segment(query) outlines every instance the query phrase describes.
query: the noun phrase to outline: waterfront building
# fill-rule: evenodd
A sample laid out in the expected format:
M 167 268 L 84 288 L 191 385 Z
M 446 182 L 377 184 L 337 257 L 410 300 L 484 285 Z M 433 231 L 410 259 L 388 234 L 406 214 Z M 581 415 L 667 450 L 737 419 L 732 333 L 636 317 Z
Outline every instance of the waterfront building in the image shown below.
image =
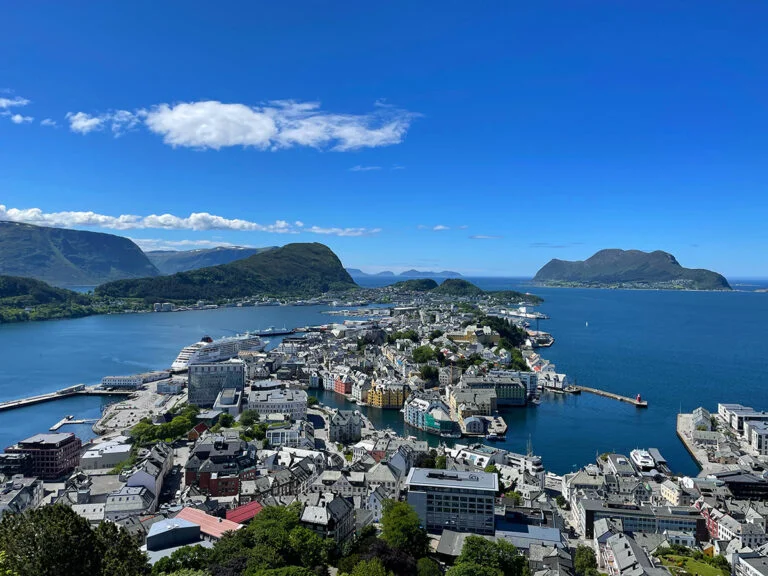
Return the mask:
M 329 441 L 345 444 L 349 444 L 360 440 L 363 424 L 363 419 L 358 411 L 336 410 L 334 414 L 328 419 L 328 435 Z
M 352 385 L 352 391 L 351 393 L 354 400 L 359 403 L 368 403 L 368 396 L 372 385 L 370 379 L 366 377 L 367 378 L 358 378 Z
M 498 369 L 488 371 L 488 376 L 493 377 L 504 377 L 521 380 L 520 381 L 526 389 L 527 394 L 529 398 L 535 397 L 537 394 L 538 380 L 538 373 L 534 371 L 499 370 Z
M 407 397 L 409 389 L 407 385 L 399 383 L 377 383 L 372 387 L 368 393 L 368 404 L 375 407 L 387 409 L 401 409 Z
M 744 431 L 745 423 L 749 421 L 768 421 L 768 412 L 759 412 L 750 407 L 748 407 L 738 404 L 726 404 L 720 403 L 718 406 L 718 414 L 724 422 L 730 426 L 735 431 L 741 435 Z
M 704 431 L 711 431 L 712 427 L 711 420 L 711 415 L 709 411 L 702 407 L 698 407 L 693 411 L 692 424 L 693 428 L 697 430 Z
M 454 429 L 456 424 L 451 415 L 449 406 L 434 392 L 428 392 L 414 394 L 407 399 L 404 408 L 404 421 L 411 426 L 434 434 L 451 433 Z
M 79 465 L 82 443 L 80 439 L 72 433 L 54 433 L 50 434 L 38 434 L 22 441 L 13 446 L 6 448 L 6 453 L 15 454 L 28 454 L 32 459 L 32 475 L 47 480 L 53 480 L 61 477 L 69 473 Z
M 494 503 L 495 496 L 499 488 L 497 475 L 483 472 L 448 471 L 419 468 L 412 468 L 407 476 L 408 502 L 416 511 L 424 527 L 431 532 L 441 532 L 445 529 L 493 535 L 495 530 L 494 517 L 495 512 Z
M 225 388 L 230 388 L 243 391 L 245 382 L 245 364 L 240 360 L 231 360 L 226 362 L 205 364 L 194 364 L 189 366 L 188 379 L 188 385 L 189 403 L 201 407 L 207 408 L 212 407 L 219 393 Z
M 287 415 L 293 420 L 298 420 L 306 418 L 308 396 L 306 391 L 297 389 L 278 389 L 280 390 L 259 391 L 251 391 L 248 398 L 248 409 L 257 411 L 261 415 L 265 416 L 271 414 L 276 414 Z
M 106 376 L 101 379 L 101 387 L 112 389 L 135 390 L 139 389 L 143 385 L 144 381 L 142 375 L 134 375 L 130 376 Z
M 170 378 L 165 380 L 158 382 L 157 387 L 157 393 L 163 395 L 173 395 L 180 394 L 183 390 L 186 383 L 182 380 L 174 378 Z
M 762 421 L 748 421 L 745 425 L 745 435 L 752 449 L 756 451 L 759 456 L 768 456 L 768 422 Z
M 477 415 L 482 416 L 492 416 L 497 410 L 497 398 L 495 389 L 478 389 L 454 388 L 451 392 L 449 401 L 452 415 L 457 419 L 462 419 Z

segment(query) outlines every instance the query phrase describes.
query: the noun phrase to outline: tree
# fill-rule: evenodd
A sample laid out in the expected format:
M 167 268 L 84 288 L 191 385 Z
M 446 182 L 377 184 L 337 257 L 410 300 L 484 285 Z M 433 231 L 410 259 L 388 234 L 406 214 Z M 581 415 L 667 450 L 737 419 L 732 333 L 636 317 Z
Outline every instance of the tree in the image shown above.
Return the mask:
M 503 539 L 493 542 L 480 536 L 472 535 L 465 539 L 462 551 L 456 562 L 457 566 L 464 564 L 484 566 L 498 570 L 502 576 L 523 576 L 524 570 L 527 563 L 525 557 L 520 554 L 515 546 Z
M 445 455 L 440 455 L 435 458 L 435 468 L 445 470 L 446 468 L 446 460 L 447 460 Z
M 315 533 L 304 527 L 300 526 L 291 530 L 289 534 L 289 540 L 293 553 L 294 561 L 298 560 L 298 563 L 307 568 L 313 568 L 327 565 L 329 553 L 332 547 L 322 538 Z
M 503 576 L 503 573 L 498 569 L 480 564 L 474 563 L 464 563 L 462 564 L 457 564 L 446 572 L 446 576 Z
M 559 494 L 556 498 L 556 503 L 558 507 L 563 508 L 567 505 L 567 502 L 565 498 L 562 494 Z
M 5 551 L 0 551 L 0 576 L 16 576 L 16 573 L 12 571 L 8 565 Z
M 5 551 L 7 567 L 19 576 L 38 576 L 43 574 L 53 576 L 90 576 L 101 573 L 101 562 L 99 546 L 87 521 L 62 504 L 36 509 L 24 514 L 4 514 L 0 523 L 0 550 Z
M 518 505 L 519 507 L 522 502 L 522 495 L 518 492 L 516 491 L 506 492 L 505 496 L 513 501 L 513 505 L 517 507 Z
M 418 560 L 417 565 L 417 576 L 442 576 L 442 572 L 438 564 L 433 560 L 429 558 L 425 557 Z
M 382 517 L 382 539 L 394 548 L 408 553 L 417 559 L 425 556 L 428 550 L 428 537 L 426 531 L 421 525 L 419 517 L 415 510 L 405 502 L 398 502 L 391 500 L 385 500 Z
M 314 396 L 308 396 L 307 401 L 307 406 L 310 407 L 317 405 L 319 402 L 318 398 Z
M 153 566 L 152 571 L 153 575 L 170 574 L 183 570 L 200 570 L 205 568 L 209 565 L 212 553 L 211 550 L 200 545 L 193 546 L 185 546 L 173 552 L 170 556 L 159 559 Z
M 290 566 L 274 569 L 266 569 L 246 572 L 246 576 L 317 576 L 315 572 L 306 568 L 297 566 Z
M 242 412 L 239 421 L 241 425 L 245 427 L 249 427 L 259 421 L 259 413 L 255 410 L 246 410 Z
M 574 557 L 574 568 L 577 575 L 582 576 L 588 576 L 598 569 L 594 550 L 591 547 L 583 545 L 578 545 Z
M 430 346 L 426 345 L 424 346 L 420 346 L 414 349 L 412 355 L 414 362 L 421 364 L 427 362 L 435 358 L 435 352 Z
M 425 365 L 420 368 L 420 378 L 428 382 L 436 381 L 439 376 L 439 372 L 437 368 L 433 366 Z
M 128 576 L 150 574 L 150 569 L 146 555 L 139 549 L 140 543 L 139 539 L 130 534 L 126 529 L 111 522 L 102 522 L 94 531 L 101 557 L 102 574 L 112 576 Z
M 392 576 L 392 573 L 387 571 L 379 558 L 372 558 L 374 559 L 359 562 L 354 568 L 350 576 Z
M 234 423 L 234 418 L 230 413 L 224 412 L 226 413 L 221 414 L 218 421 L 221 427 L 228 428 L 232 427 Z

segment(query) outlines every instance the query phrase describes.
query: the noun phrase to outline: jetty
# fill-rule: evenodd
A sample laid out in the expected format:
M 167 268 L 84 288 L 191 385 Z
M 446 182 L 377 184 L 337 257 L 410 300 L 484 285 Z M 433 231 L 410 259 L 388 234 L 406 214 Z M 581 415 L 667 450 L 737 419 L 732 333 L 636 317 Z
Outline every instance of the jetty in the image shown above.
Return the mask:
M 63 418 L 55 424 L 49 428 L 49 431 L 56 431 L 60 428 L 65 425 L 73 425 L 93 423 L 97 422 L 97 419 L 74 419 L 73 415 L 68 415 Z
M 591 393 L 596 395 L 613 399 L 623 402 L 628 403 L 640 408 L 648 408 L 648 402 L 641 399 L 639 395 L 635 398 L 628 397 L 602 390 L 594 388 L 582 386 L 573 386 L 571 387 L 579 392 L 573 392 L 575 393 L 584 392 Z
M 75 385 L 50 393 L 19 399 L 0 402 L 0 411 L 3 411 L 15 409 L 69 397 L 81 395 L 98 396 L 129 396 L 135 393 L 135 391 L 119 390 L 105 390 L 97 386 Z

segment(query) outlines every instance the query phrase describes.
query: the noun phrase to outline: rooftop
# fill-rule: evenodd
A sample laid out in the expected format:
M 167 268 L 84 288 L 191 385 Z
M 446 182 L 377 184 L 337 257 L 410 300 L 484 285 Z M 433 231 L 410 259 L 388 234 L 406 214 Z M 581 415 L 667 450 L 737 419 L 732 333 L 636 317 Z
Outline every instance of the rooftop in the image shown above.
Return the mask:
M 498 479 L 497 475 L 483 472 L 451 471 L 447 471 L 422 468 L 412 468 L 408 475 L 406 482 L 409 487 L 414 486 L 421 486 L 479 490 L 493 491 L 495 493 L 498 489 Z
M 235 531 L 243 527 L 242 525 L 226 519 L 215 517 L 195 508 L 185 507 L 179 512 L 175 518 L 188 521 L 199 526 L 202 533 L 217 539 L 222 537 L 227 531 Z

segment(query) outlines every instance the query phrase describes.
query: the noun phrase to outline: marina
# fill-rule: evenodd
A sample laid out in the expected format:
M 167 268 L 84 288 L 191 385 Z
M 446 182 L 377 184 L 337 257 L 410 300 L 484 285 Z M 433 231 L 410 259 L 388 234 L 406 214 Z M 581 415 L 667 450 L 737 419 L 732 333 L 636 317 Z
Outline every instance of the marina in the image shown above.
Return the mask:
M 97 419 L 75 419 L 73 415 L 68 415 L 49 428 L 49 431 L 53 432 L 59 430 L 62 426 L 67 425 L 76 425 L 89 424 L 97 422 Z

